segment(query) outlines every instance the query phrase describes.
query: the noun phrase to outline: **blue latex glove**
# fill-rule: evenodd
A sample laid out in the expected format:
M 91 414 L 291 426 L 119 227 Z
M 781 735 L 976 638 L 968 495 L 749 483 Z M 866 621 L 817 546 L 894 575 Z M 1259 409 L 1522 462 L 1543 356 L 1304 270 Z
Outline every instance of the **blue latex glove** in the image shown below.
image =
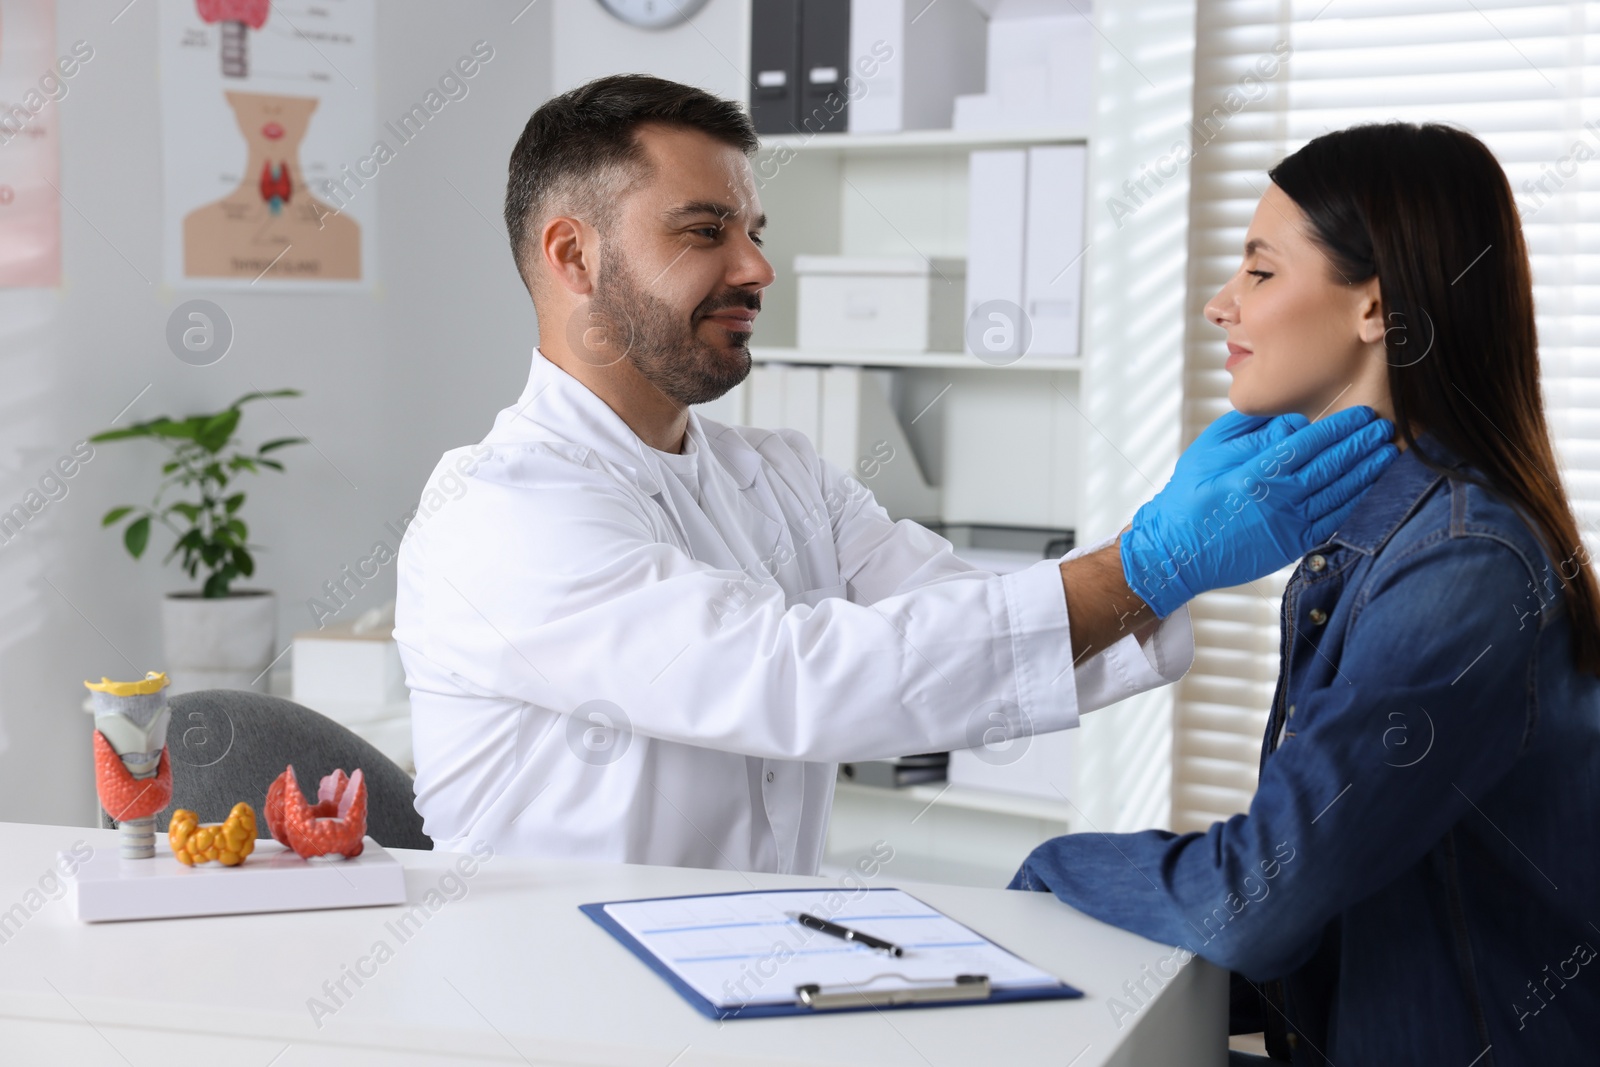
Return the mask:
M 1301 414 L 1268 419 L 1231 412 L 1211 424 L 1182 455 L 1168 484 L 1137 512 L 1120 545 L 1125 578 L 1131 588 L 1163 618 L 1201 592 L 1238 585 L 1280 569 L 1332 535 L 1365 491 L 1399 454 L 1391 443 L 1394 426 L 1367 407 L 1354 407 L 1312 424 Z

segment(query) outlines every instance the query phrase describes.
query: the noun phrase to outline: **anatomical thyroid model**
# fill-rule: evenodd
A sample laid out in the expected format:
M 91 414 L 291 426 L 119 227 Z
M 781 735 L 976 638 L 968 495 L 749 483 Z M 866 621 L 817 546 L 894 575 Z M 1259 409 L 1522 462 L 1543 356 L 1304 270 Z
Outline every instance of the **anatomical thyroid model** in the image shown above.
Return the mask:
M 151 671 L 142 680 L 116 683 L 105 677 L 98 683 L 87 682 L 95 715 L 94 748 L 97 792 L 103 809 L 121 828 L 121 855 L 123 859 L 146 859 L 154 857 L 154 816 L 170 803 L 172 791 L 172 776 L 165 738 L 170 717 L 165 690 L 170 682 L 164 673 Z
M 363 852 L 367 810 L 367 793 L 363 773 L 359 768 L 349 775 L 339 768 L 323 778 L 319 784 L 317 804 L 309 804 L 303 795 L 291 764 L 268 788 L 264 811 L 268 828 L 274 838 L 303 858 L 330 856 L 357 857 Z

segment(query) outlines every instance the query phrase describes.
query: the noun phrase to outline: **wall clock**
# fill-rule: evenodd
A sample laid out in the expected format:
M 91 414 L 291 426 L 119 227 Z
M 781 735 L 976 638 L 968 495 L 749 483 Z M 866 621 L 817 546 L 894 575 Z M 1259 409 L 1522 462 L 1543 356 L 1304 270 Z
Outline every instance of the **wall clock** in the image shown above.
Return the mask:
M 643 29 L 663 29 L 685 23 L 704 6 L 707 0 L 599 0 L 602 7 L 609 13 L 626 24 Z

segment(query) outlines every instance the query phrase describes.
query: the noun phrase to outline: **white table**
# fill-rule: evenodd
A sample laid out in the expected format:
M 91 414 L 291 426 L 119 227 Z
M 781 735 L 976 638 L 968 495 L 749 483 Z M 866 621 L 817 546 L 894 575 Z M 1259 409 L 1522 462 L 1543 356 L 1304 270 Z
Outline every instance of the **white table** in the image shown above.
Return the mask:
M 116 831 L 0 822 L 0 1057 L 6 1064 L 179 1064 L 339 1065 L 456 1063 L 605 1064 L 669 1067 L 700 1065 L 1026 1065 L 1220 1065 L 1225 1063 L 1227 975 L 1196 958 L 1139 1004 L 1124 989 L 1172 954 L 1170 949 L 1093 920 L 1042 894 L 913 883 L 892 878 L 892 862 L 869 884 L 902 887 L 1086 992 L 1083 999 L 725 1022 L 708 1021 L 576 907 L 580 903 L 647 896 L 838 884 L 837 880 L 690 869 L 490 857 L 467 879 L 451 871 L 461 855 L 398 850 L 413 904 L 436 889 L 438 906 L 400 931 L 401 907 L 83 925 L 70 916 L 66 899 L 48 900 L 56 853 L 77 843 L 115 849 Z M 323 985 L 342 979 L 349 996 L 330 997 Z M 1113 1011 L 1112 996 L 1135 1012 Z

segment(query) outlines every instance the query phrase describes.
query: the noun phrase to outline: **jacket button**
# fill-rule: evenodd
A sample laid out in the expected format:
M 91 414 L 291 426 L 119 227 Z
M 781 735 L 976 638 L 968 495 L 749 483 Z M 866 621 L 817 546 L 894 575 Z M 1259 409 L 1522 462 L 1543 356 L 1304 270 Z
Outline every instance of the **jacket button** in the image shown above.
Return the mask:
M 1298 1044 L 1298 1035 L 1293 1032 L 1288 1032 L 1286 1035 L 1286 1040 L 1289 1047 L 1292 1051 L 1296 1049 Z
M 1320 609 L 1312 609 L 1309 613 L 1309 618 L 1313 625 L 1320 626 L 1327 622 L 1328 616 L 1326 612 Z
M 1314 572 L 1320 572 L 1326 568 L 1327 562 L 1325 557 L 1321 554 L 1311 555 L 1308 561 L 1309 568 Z
M 775 778 L 775 772 L 769 770 L 766 774 L 766 781 L 769 783 L 773 782 Z
M 1294 704 L 1289 704 L 1287 711 L 1287 715 L 1290 719 L 1294 716 L 1296 708 Z

